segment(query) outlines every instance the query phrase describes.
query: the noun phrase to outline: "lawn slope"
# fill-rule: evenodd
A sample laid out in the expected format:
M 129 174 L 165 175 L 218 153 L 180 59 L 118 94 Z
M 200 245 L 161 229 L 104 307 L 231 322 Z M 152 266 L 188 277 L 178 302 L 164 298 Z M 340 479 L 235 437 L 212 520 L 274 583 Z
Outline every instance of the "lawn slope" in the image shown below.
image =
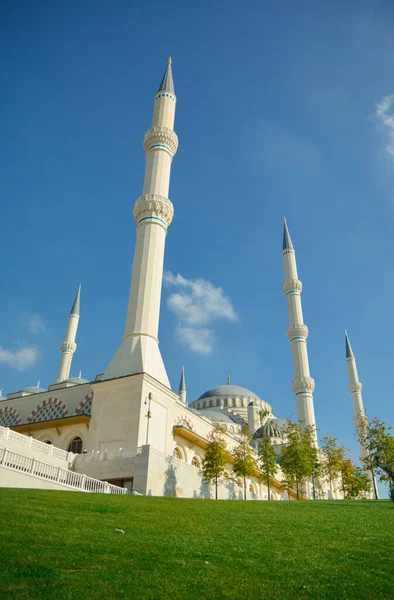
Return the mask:
M 387 600 L 394 597 L 394 505 L 388 502 L 254 502 L 97 495 L 68 492 L 0 489 L 1 542 L 0 547 L 0 595 L 2 599 L 64 599 L 207 600 L 238 599 L 259 600 L 348 599 Z

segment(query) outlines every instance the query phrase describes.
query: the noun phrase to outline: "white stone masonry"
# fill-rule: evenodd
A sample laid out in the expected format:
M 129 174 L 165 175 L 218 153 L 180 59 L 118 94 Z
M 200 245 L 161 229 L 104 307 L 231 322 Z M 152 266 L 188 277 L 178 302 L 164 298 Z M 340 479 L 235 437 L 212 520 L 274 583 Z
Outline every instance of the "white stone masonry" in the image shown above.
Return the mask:
M 121 345 L 102 378 L 107 379 L 144 372 L 150 375 L 168 387 L 170 386 L 158 344 L 158 333 L 166 232 L 173 218 L 173 205 L 168 198 L 171 164 L 178 147 L 178 138 L 173 130 L 174 124 L 176 100 L 172 82 L 171 63 L 170 58 L 159 91 L 155 94 L 152 127 L 146 134 L 144 140 L 144 147 L 146 154 L 146 169 L 142 196 L 135 202 L 134 217 L 137 224 L 137 234 L 125 334 Z
M 314 410 L 313 393 L 315 385 L 314 380 L 310 375 L 307 347 L 308 327 L 304 324 L 301 300 L 302 284 L 298 277 L 295 252 L 285 219 L 284 223 L 283 256 L 285 275 L 285 281 L 283 288 L 287 300 L 289 320 L 288 337 L 291 343 L 294 371 L 294 378 L 292 382 L 292 388 L 296 396 L 298 420 L 303 426 L 312 426 L 316 427 Z

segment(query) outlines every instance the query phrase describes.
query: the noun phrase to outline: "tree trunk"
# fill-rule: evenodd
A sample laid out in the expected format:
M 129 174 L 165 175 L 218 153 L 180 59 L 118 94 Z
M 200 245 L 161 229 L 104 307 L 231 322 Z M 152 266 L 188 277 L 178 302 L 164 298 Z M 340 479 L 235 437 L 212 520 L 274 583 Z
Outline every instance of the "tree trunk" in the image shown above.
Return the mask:
M 296 488 L 297 500 L 299 500 L 299 483 L 297 479 L 296 484 Z
M 370 468 L 372 477 L 373 489 L 374 494 L 374 498 L 376 501 L 378 497 L 377 488 L 374 471 L 373 467 L 372 458 L 371 454 L 369 453 L 370 464 Z
M 244 498 L 246 501 L 246 477 L 244 474 Z
M 270 481 L 269 472 L 267 475 L 267 480 L 268 496 L 268 501 L 272 500 L 271 499 L 270 494 Z
M 315 497 L 315 484 L 314 469 L 312 472 L 312 496 L 313 500 L 317 499 Z
M 216 474 L 215 479 L 215 498 L 217 501 L 218 491 L 218 477 Z

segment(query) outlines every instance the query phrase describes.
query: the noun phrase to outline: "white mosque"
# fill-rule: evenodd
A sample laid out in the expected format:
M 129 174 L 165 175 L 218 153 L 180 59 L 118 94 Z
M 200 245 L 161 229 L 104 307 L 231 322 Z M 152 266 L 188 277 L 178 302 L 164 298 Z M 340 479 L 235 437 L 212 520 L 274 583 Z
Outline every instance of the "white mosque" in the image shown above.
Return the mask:
M 134 216 L 137 226 L 136 243 L 125 331 L 118 350 L 104 372 L 90 382 L 80 376 L 70 377 L 71 367 L 80 315 L 81 291 L 79 287 L 69 316 L 65 339 L 61 345 L 61 360 L 58 374 L 47 390 L 38 384 L 0 398 L 0 429 L 5 432 L 3 438 L 10 438 L 10 431 L 27 436 L 26 447 L 53 448 L 51 455 L 67 452 L 68 467 L 70 471 L 143 494 L 189 497 L 208 497 L 211 491 L 202 478 L 200 468 L 210 433 L 218 423 L 224 428 L 229 460 L 218 492 L 221 498 L 243 497 L 243 482 L 234 476 L 232 450 L 246 424 L 255 449 L 264 431 L 268 432 L 278 453 L 284 442 L 285 420 L 277 418 L 271 405 L 246 388 L 231 384 L 229 375 L 226 384 L 210 389 L 188 405 L 186 394 L 185 374 L 183 369 L 178 391 L 172 391 L 159 348 L 158 335 L 165 241 L 174 213 L 173 203 L 168 199 L 171 166 L 178 147 L 178 139 L 174 129 L 176 101 L 170 58 L 154 100 L 152 126 L 145 135 L 146 170 L 142 194 L 135 203 Z M 298 277 L 295 251 L 285 220 L 282 252 L 285 276 L 283 288 L 287 301 L 289 320 L 288 337 L 290 341 L 294 367 L 292 386 L 296 399 L 298 421 L 305 425 L 315 425 L 313 397 L 314 381 L 310 374 L 307 347 L 308 327 L 304 324 L 301 300 L 302 284 Z M 364 414 L 361 392 L 354 355 L 346 333 L 346 357 L 356 422 Z M 247 482 L 247 498 L 267 499 L 267 490 L 257 469 Z M 8 471 L 0 476 L 0 486 L 43 487 L 32 479 L 18 484 Z M 288 497 L 279 473 L 273 485 L 273 500 Z M 6 464 L 5 453 L 0 454 L 0 465 Z M 334 497 L 341 497 L 341 492 L 333 490 Z

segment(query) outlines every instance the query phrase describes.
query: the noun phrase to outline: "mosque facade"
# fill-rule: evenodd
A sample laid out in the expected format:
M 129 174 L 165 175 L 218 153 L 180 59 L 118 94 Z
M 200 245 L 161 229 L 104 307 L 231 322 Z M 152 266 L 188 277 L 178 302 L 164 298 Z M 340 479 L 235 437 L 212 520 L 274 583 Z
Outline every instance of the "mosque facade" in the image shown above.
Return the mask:
M 46 390 L 38 384 L 0 398 L 0 425 L 72 453 L 72 470 L 144 494 L 186 497 L 210 497 L 213 491 L 202 478 L 201 465 L 210 434 L 218 424 L 222 427 L 227 449 L 227 464 L 219 488 L 219 498 L 238 498 L 244 495 L 244 482 L 234 475 L 232 450 L 247 427 L 251 446 L 256 449 L 264 432 L 268 433 L 279 457 L 281 448 L 286 442 L 284 431 L 287 421 L 277 417 L 271 405 L 248 389 L 231 383 L 230 376 L 225 384 L 209 390 L 188 405 L 185 374 L 183 368 L 178 392 L 172 391 L 158 344 L 159 318 L 166 236 L 174 214 L 174 208 L 169 196 L 170 171 L 178 146 L 178 139 L 174 129 L 176 98 L 170 58 L 154 100 L 152 125 L 144 137 L 146 168 L 142 194 L 135 203 L 134 216 L 137 226 L 135 251 L 125 330 L 117 351 L 107 368 L 92 381 L 70 376 L 81 307 L 81 287 L 79 287 L 69 315 L 65 338 L 61 345 L 61 361 L 56 379 Z M 285 220 L 282 252 L 285 277 L 283 289 L 287 301 L 289 321 L 288 336 L 292 352 L 294 371 L 292 387 L 296 399 L 298 420 L 304 425 L 316 426 L 313 399 L 314 381 L 310 374 L 307 347 L 308 327 L 304 324 L 301 300 L 302 284 L 298 277 L 295 250 Z M 346 336 L 346 353 L 356 422 L 364 413 L 354 354 Z M 257 468 L 246 484 L 246 496 L 250 499 L 267 499 L 267 489 Z M 284 489 L 280 469 L 272 486 L 272 499 L 283 499 L 295 493 Z M 329 491 L 322 485 L 320 497 L 328 497 Z M 340 497 L 340 490 L 330 490 L 331 496 Z

